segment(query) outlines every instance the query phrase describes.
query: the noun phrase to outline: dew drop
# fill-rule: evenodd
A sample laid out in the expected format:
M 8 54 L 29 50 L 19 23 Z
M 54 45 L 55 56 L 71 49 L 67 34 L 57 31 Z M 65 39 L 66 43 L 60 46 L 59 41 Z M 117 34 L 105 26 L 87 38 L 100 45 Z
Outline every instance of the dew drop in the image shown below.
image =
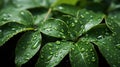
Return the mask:
M 60 41 L 56 41 L 56 44 L 60 44 Z
M 9 20 L 9 18 L 2 18 L 3 21 L 5 21 Z
M 71 26 L 74 27 L 75 25 L 73 22 Z
M 32 47 L 32 49 L 36 49 L 39 45 L 39 41 L 37 41 Z
M 94 62 L 96 61 L 95 57 L 92 57 L 91 61 Z
M 19 13 L 22 15 L 24 15 L 24 12 L 22 11 Z
M 54 52 L 50 52 L 51 56 L 53 53 Z
M 101 39 L 104 37 L 101 35 L 96 38 Z
M 62 38 L 67 38 L 64 36 L 62 36 Z
M 72 50 L 75 50 L 73 47 Z
M 25 60 L 29 60 L 31 58 L 26 57 L 28 58 L 25 58 Z
M 79 21 L 75 20 L 75 24 L 76 23 Z
M 12 28 L 12 30 L 15 30 L 15 28 Z
M 85 50 L 85 48 L 81 48 L 81 50 L 79 51 L 84 52 Z
M 60 6 L 61 7 L 57 7 L 61 10 L 64 8 Z
M 52 48 L 49 48 L 50 51 Z
M 25 55 L 29 56 L 31 54 L 28 53 Z
M 80 14 L 81 18 L 85 18 L 83 17 L 85 16 L 81 15 Z

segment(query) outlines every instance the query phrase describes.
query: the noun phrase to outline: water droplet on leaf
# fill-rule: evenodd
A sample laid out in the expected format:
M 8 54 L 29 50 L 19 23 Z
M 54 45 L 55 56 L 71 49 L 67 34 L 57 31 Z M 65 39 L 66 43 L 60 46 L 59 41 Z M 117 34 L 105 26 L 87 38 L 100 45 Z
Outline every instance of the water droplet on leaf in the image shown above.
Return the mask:
M 92 57 L 91 61 L 94 62 L 96 61 L 95 57 Z
M 60 44 L 60 41 L 56 41 L 56 44 Z

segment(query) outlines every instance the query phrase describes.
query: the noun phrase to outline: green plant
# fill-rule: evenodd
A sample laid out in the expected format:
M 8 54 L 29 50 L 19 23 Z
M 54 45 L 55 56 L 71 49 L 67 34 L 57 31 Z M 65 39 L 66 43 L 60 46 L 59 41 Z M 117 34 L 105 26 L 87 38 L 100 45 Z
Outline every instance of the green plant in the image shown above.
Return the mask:
M 0 45 L 1 47 L 11 40 L 13 43 L 12 38 L 15 39 L 13 38 L 17 35 L 15 42 L 18 42 L 13 45 L 17 46 L 14 48 L 15 54 L 15 65 L 19 67 L 28 62 L 33 58 L 34 60 L 34 56 L 40 56 L 35 60 L 38 61 L 34 63 L 36 67 L 53 67 L 58 65 L 62 61 L 64 61 L 65 56 L 69 57 L 68 62 L 69 60 L 71 65 L 68 66 L 77 67 L 98 67 L 100 63 L 99 60 L 101 59 L 98 54 L 102 54 L 106 61 L 106 65 L 108 63 L 110 67 L 119 67 L 120 63 L 120 36 L 119 32 L 120 26 L 120 5 L 119 0 L 114 1 L 114 0 L 108 1 L 110 0 L 90 0 L 92 1 L 86 0 L 1 0 L 0 3 Z

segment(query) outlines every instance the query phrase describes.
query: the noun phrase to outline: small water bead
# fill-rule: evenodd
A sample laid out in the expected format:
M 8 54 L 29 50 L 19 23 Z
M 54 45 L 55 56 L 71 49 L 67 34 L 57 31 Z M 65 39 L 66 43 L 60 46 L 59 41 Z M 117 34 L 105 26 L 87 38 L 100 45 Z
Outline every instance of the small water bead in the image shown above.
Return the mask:
M 85 16 L 81 15 L 80 14 L 81 18 L 85 18 L 83 17 Z
M 12 28 L 13 32 L 15 29 L 16 28 Z
M 94 62 L 96 61 L 95 57 L 92 57 L 91 61 Z
M 54 52 L 50 52 L 51 56 L 53 53 Z
M 52 44 L 50 43 L 47 45 L 52 46 Z
M 29 60 L 31 58 L 28 57 L 26 58 L 25 59 L 25 60 Z
M 24 12 L 22 11 L 19 13 L 22 15 L 24 15 Z
M 96 38 L 101 39 L 104 37 L 101 35 Z
M 73 24 L 70 26 L 74 27 L 75 25 L 75 23 L 71 23 Z
M 79 51 L 84 52 L 85 50 L 85 48 L 81 48 L 81 50 Z
M 56 41 L 56 44 L 60 44 L 61 42 L 60 41 Z
M 50 51 L 52 48 L 49 48 Z
M 60 6 L 58 8 L 61 10 L 64 8 Z

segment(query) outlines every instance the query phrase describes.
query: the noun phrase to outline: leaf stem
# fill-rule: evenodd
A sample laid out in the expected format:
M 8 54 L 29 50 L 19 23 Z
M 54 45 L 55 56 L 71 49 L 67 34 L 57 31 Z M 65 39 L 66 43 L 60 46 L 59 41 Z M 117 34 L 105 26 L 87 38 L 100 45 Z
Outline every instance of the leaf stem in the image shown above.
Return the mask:
M 43 21 L 46 21 L 48 17 L 52 10 L 50 7 Z

